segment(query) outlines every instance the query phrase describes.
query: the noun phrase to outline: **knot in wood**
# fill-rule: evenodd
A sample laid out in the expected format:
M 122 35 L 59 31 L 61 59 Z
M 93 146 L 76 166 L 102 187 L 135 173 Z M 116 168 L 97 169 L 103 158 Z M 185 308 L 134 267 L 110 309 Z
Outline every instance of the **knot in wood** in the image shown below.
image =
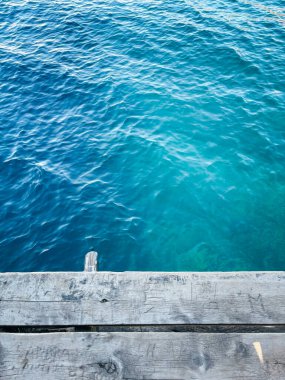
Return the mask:
M 108 362 L 102 363 L 104 362 L 98 363 L 99 367 L 104 369 L 108 374 L 112 374 L 116 372 L 117 372 L 117 368 L 116 364 L 110 361 Z

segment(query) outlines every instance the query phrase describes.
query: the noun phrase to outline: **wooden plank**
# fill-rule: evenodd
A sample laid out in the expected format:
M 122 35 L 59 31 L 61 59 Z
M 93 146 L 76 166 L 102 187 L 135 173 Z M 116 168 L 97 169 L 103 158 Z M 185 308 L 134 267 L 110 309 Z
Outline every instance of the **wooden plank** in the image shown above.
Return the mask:
M 255 272 L 215 273 L 189 273 L 105 272 L 85 272 L 65 273 L 9 273 L 0 275 L 0 326 L 39 325 L 116 325 L 135 324 L 139 325 L 160 324 L 280 324 L 285 323 L 285 272 Z
M 35 380 L 33 379 L 50 380 L 80 379 L 105 380 L 121 379 L 128 380 L 188 380 L 192 379 L 215 380 L 280 380 L 285 378 L 285 334 L 232 334 L 166 333 L 73 333 L 21 334 L 1 333 L 0 338 L 0 378 L 7 379 Z
M 96 253 L 98 252 L 92 251 L 85 255 L 85 260 L 84 271 L 87 272 L 96 272 L 98 269 L 97 260 L 98 254 Z

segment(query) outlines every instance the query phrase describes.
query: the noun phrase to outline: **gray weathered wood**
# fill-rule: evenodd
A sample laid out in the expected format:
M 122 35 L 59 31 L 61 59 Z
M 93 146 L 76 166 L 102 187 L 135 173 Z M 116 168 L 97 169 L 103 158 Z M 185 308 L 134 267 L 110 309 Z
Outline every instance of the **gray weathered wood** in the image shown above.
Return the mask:
M 207 380 L 280 380 L 285 379 L 285 334 L 225 334 L 171 333 L 73 333 L 27 334 L 1 334 L 0 336 L 0 378 L 7 379 L 32 380 L 36 379 L 49 380 L 82 379 L 89 380 L 112 380 L 116 379 L 125 380 L 183 380 L 200 379 Z
M 97 263 L 97 252 L 93 251 L 91 251 L 85 255 L 85 260 L 84 271 L 87 272 L 95 272 L 98 270 Z
M 158 324 L 285 324 L 285 272 L 268 272 L 264 273 L 252 272 L 218 273 L 167 273 L 125 272 L 121 273 L 105 272 L 87 273 L 89 272 L 59 273 L 14 273 L 0 274 L 0 326 L 39 325 L 113 325 L 137 324 L 139 325 Z

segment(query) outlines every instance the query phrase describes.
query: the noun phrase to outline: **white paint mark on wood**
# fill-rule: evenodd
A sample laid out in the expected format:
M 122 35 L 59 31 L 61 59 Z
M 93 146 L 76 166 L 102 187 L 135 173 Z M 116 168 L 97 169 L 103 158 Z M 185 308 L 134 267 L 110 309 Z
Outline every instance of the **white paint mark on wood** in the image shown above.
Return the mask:
M 260 362 L 261 363 L 263 364 L 264 363 L 263 354 L 262 347 L 260 342 L 253 342 L 253 345 L 254 347 Z

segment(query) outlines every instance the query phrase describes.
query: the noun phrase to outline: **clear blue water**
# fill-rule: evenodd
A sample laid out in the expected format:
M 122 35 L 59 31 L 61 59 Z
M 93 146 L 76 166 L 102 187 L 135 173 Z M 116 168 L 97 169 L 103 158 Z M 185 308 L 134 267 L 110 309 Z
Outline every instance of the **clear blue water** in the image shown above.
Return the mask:
M 85 252 L 98 250 L 101 270 L 191 270 L 195 271 L 238 270 L 285 270 L 285 6 L 282 0 L 176 0 L 120 1 L 98 0 L 5 0 L 0 4 L 0 271 L 82 270 Z

